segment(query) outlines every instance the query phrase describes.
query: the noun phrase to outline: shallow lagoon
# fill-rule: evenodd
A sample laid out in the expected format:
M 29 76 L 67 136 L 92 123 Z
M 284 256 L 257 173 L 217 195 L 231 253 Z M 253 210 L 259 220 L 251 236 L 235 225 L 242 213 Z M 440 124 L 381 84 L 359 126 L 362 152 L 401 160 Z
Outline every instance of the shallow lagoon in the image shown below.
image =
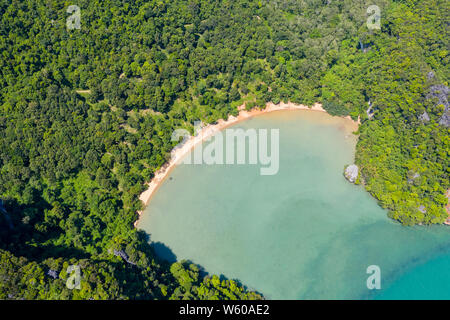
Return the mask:
M 139 223 L 139 227 L 150 234 L 150 240 L 158 244 L 154 247 L 160 255 L 169 259 L 188 259 L 200 265 L 209 273 L 222 274 L 228 278 L 237 279 L 249 287 L 263 293 L 268 299 L 353 299 L 450 298 L 450 257 L 450 228 L 442 226 L 409 228 L 401 226 L 386 217 L 386 213 L 362 187 L 349 184 L 342 175 L 344 165 L 352 163 L 356 139 L 350 132 L 356 128 L 350 121 L 317 111 L 279 111 L 255 117 L 237 124 L 232 128 L 279 129 L 280 143 L 279 173 L 272 176 L 260 176 L 260 165 L 178 165 L 153 196 Z M 369 290 L 366 285 L 366 268 L 371 265 L 378 265 L 381 270 L 381 290 Z

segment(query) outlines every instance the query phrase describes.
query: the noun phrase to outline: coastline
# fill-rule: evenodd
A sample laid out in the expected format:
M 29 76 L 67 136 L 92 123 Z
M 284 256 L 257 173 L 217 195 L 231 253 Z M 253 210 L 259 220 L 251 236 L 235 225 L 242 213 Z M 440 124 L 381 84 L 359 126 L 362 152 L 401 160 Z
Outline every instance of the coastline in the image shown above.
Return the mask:
M 446 193 L 446 196 L 448 200 L 446 207 L 446 209 L 448 216 L 445 222 L 443 223 L 446 225 L 450 226 L 450 189 L 448 189 Z
M 238 116 L 229 116 L 227 120 L 219 119 L 216 124 L 210 124 L 202 128 L 200 132 L 196 136 L 192 136 L 182 145 L 176 146 L 171 152 L 171 159 L 155 172 L 154 176 L 151 181 L 147 183 L 148 187 L 139 197 L 146 207 L 150 201 L 152 196 L 167 177 L 172 170 L 184 156 L 188 154 L 193 148 L 216 133 L 225 129 L 230 126 L 250 118 L 254 116 L 280 110 L 305 110 L 323 112 L 327 113 L 320 103 L 316 103 L 311 107 L 300 104 L 295 104 L 291 102 L 286 103 L 282 102 L 275 104 L 269 101 L 264 109 L 256 108 L 249 111 L 245 111 L 245 104 L 238 107 L 239 112 Z M 135 228 L 137 228 L 143 211 L 138 211 L 139 218 L 134 223 Z M 342 117 L 343 118 L 348 119 L 359 125 L 361 120 L 356 121 L 352 120 L 350 116 Z

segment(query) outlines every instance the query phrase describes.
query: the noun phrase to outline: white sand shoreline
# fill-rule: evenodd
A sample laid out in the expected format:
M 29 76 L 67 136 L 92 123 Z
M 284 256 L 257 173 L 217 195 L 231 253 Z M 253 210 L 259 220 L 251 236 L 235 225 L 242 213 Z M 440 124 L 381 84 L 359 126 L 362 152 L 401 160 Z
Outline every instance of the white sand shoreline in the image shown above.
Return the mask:
M 191 136 L 182 146 L 174 148 L 171 153 L 171 159 L 155 172 L 153 179 L 148 184 L 148 189 L 141 194 L 139 199 L 147 206 L 152 196 L 171 171 L 183 157 L 191 151 L 195 146 L 216 133 L 226 128 L 239 122 L 254 116 L 270 112 L 282 110 L 308 110 L 312 111 L 327 112 L 323 108 L 321 104 L 317 103 L 310 107 L 300 104 L 295 104 L 291 102 L 285 103 L 281 102 L 276 105 L 271 102 L 268 102 L 265 109 L 256 108 L 249 111 L 245 111 L 245 104 L 238 107 L 239 113 L 238 117 L 229 116 L 228 120 L 219 119 L 216 124 L 211 124 L 204 127 L 201 130 L 196 136 Z M 141 216 L 143 212 L 138 210 L 139 218 L 135 221 L 134 226 L 137 227 Z M 352 121 L 351 117 L 347 116 L 346 118 Z M 359 118 L 356 123 L 360 124 Z

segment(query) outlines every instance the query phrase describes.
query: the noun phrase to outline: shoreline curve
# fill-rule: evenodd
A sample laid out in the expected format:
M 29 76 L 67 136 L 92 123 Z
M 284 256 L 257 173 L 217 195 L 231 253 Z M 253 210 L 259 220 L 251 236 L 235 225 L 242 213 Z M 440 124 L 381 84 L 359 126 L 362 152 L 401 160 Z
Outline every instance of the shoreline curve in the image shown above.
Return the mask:
M 202 128 L 196 136 L 190 136 L 189 138 L 184 144 L 176 146 L 171 152 L 171 159 L 162 166 L 154 173 L 154 177 L 147 183 L 148 187 L 144 192 L 140 194 L 139 199 L 143 202 L 145 207 L 147 207 L 150 201 L 152 196 L 167 177 L 172 170 L 185 155 L 192 151 L 193 148 L 216 133 L 225 129 L 230 126 L 255 116 L 275 111 L 288 110 L 305 110 L 323 112 L 328 113 L 319 102 L 310 107 L 302 104 L 297 104 L 290 102 L 286 103 L 282 102 L 275 104 L 271 102 L 268 102 L 264 109 L 259 108 L 255 108 L 249 111 L 245 110 L 245 103 L 238 107 L 239 112 L 238 116 L 234 116 L 230 115 L 227 120 L 219 119 L 216 124 L 209 124 Z M 137 228 L 144 209 L 137 212 L 139 216 L 137 220 L 134 223 L 134 227 Z M 355 122 L 350 116 L 342 117 L 343 118 L 348 119 L 359 125 L 360 125 L 360 118 Z

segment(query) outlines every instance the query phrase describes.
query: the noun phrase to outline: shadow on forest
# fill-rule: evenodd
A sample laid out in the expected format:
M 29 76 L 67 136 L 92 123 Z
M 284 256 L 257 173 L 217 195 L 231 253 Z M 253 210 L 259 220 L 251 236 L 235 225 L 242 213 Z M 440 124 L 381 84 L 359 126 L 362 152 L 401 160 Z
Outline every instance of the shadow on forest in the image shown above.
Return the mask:
M 155 253 L 159 258 L 164 260 L 170 263 L 173 263 L 177 261 L 177 257 L 176 256 L 171 249 L 161 242 L 153 242 L 150 244 Z
M 11 199 L 3 200 L 2 212 L 0 214 L 0 248 L 6 250 L 10 251 L 15 255 L 39 262 L 51 257 L 77 258 L 78 259 L 89 258 L 90 254 L 80 249 L 63 245 L 53 245 L 48 241 L 59 236 L 60 231 L 50 230 L 47 232 L 39 232 L 33 227 L 38 223 L 42 223 L 42 211 L 51 207 L 43 198 L 38 195 L 34 195 L 36 202 L 31 205 L 22 205 Z M 28 245 L 35 243 L 48 242 L 43 246 Z M 27 218 L 29 221 L 25 222 Z
M 161 242 L 152 242 L 149 234 L 142 230 L 138 230 L 138 236 L 140 243 L 144 243 L 150 247 L 152 252 L 152 256 L 154 256 L 157 260 L 167 262 L 171 264 L 177 261 L 177 257 L 170 248 Z M 144 251 L 145 248 L 139 247 L 139 249 Z
M 211 276 L 213 275 L 206 271 L 204 267 L 196 263 L 191 260 L 182 260 L 178 261 L 176 256 L 173 252 L 168 246 L 161 242 L 151 242 L 151 236 L 144 231 L 139 229 L 138 233 L 138 237 L 142 240 L 141 243 L 144 243 L 150 247 L 152 251 L 152 254 L 156 261 L 160 262 L 164 265 L 169 268 L 172 263 L 178 262 L 182 264 L 186 267 L 193 263 L 198 268 L 199 274 L 199 278 L 202 279 L 207 276 Z M 254 288 L 250 288 L 246 286 L 238 279 L 231 279 L 220 273 L 219 277 L 220 281 L 228 280 L 232 280 L 236 282 L 238 286 L 242 286 L 246 290 L 251 290 L 258 294 L 262 295 L 263 294 Z

